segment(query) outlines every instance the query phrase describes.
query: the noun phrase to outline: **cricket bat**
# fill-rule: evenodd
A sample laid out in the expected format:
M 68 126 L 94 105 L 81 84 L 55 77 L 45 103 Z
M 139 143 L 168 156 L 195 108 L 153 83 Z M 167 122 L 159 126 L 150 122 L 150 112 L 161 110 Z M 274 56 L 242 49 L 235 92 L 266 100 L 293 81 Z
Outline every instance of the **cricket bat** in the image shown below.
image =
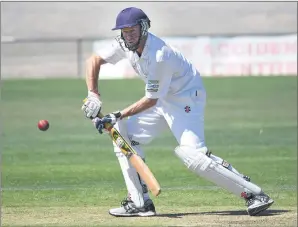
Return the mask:
M 112 124 L 107 123 L 106 122 L 105 127 L 109 132 L 109 134 L 111 138 L 120 149 L 121 151 L 127 158 L 133 167 L 134 167 L 141 178 L 146 184 L 151 192 L 154 196 L 158 196 L 161 192 L 161 190 L 160 186 L 158 182 L 149 168 L 142 159 L 130 145 L 121 135 L 118 130 L 114 128 Z M 97 117 L 102 118 L 103 114 L 99 113 Z

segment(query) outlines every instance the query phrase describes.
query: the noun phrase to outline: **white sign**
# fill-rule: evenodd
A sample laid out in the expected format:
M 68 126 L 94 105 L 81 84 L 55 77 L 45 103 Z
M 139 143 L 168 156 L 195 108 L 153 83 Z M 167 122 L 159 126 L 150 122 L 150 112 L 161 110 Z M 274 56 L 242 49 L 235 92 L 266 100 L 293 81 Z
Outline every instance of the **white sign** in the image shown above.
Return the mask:
M 218 38 L 210 38 L 209 44 L 203 43 L 198 37 L 198 41 L 200 44 L 200 50 L 196 56 L 197 57 L 195 61 L 199 64 L 207 58 L 212 62 L 208 63 L 210 67 L 208 71 L 202 71 L 202 74 L 213 75 L 231 76 L 244 75 L 251 75 L 255 76 L 262 75 L 297 75 L 297 35 L 289 35 L 291 36 L 257 37 L 252 37 Z

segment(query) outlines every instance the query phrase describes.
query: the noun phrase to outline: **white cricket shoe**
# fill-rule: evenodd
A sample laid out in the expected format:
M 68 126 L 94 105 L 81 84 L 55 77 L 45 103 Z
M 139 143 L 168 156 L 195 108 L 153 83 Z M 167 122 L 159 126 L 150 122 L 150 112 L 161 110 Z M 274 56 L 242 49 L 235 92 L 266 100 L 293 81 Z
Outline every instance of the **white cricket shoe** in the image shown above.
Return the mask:
M 264 193 L 260 193 L 262 194 L 256 195 L 251 194 L 250 196 L 246 198 L 247 208 L 248 206 L 247 211 L 250 216 L 254 216 L 267 209 L 274 203 L 274 200 Z
M 114 208 L 109 210 L 109 214 L 118 217 L 134 217 L 139 216 L 143 217 L 154 216 L 156 215 L 155 207 L 151 199 L 149 199 L 144 203 L 144 207 L 140 208 L 136 208 L 135 204 L 129 199 L 127 198 L 121 202 L 121 207 L 117 208 Z

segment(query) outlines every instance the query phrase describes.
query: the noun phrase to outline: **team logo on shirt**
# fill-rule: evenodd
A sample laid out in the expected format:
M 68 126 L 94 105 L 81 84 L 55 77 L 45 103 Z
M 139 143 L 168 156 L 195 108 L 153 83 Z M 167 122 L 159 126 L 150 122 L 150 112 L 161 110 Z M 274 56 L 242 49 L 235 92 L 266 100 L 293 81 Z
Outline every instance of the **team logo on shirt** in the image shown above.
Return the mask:
M 146 83 L 146 88 L 147 92 L 157 92 L 159 88 L 159 80 L 148 80 L 147 85 Z
M 185 108 L 184 108 L 186 113 L 189 113 L 191 110 L 190 106 L 185 106 Z

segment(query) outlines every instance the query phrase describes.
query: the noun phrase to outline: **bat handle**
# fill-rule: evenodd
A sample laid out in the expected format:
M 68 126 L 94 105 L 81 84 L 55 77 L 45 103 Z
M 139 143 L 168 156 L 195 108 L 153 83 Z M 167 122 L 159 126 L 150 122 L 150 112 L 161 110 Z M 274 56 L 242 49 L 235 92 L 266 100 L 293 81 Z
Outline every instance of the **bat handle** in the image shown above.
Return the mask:
M 97 116 L 100 118 L 103 118 L 104 116 L 100 111 Z

